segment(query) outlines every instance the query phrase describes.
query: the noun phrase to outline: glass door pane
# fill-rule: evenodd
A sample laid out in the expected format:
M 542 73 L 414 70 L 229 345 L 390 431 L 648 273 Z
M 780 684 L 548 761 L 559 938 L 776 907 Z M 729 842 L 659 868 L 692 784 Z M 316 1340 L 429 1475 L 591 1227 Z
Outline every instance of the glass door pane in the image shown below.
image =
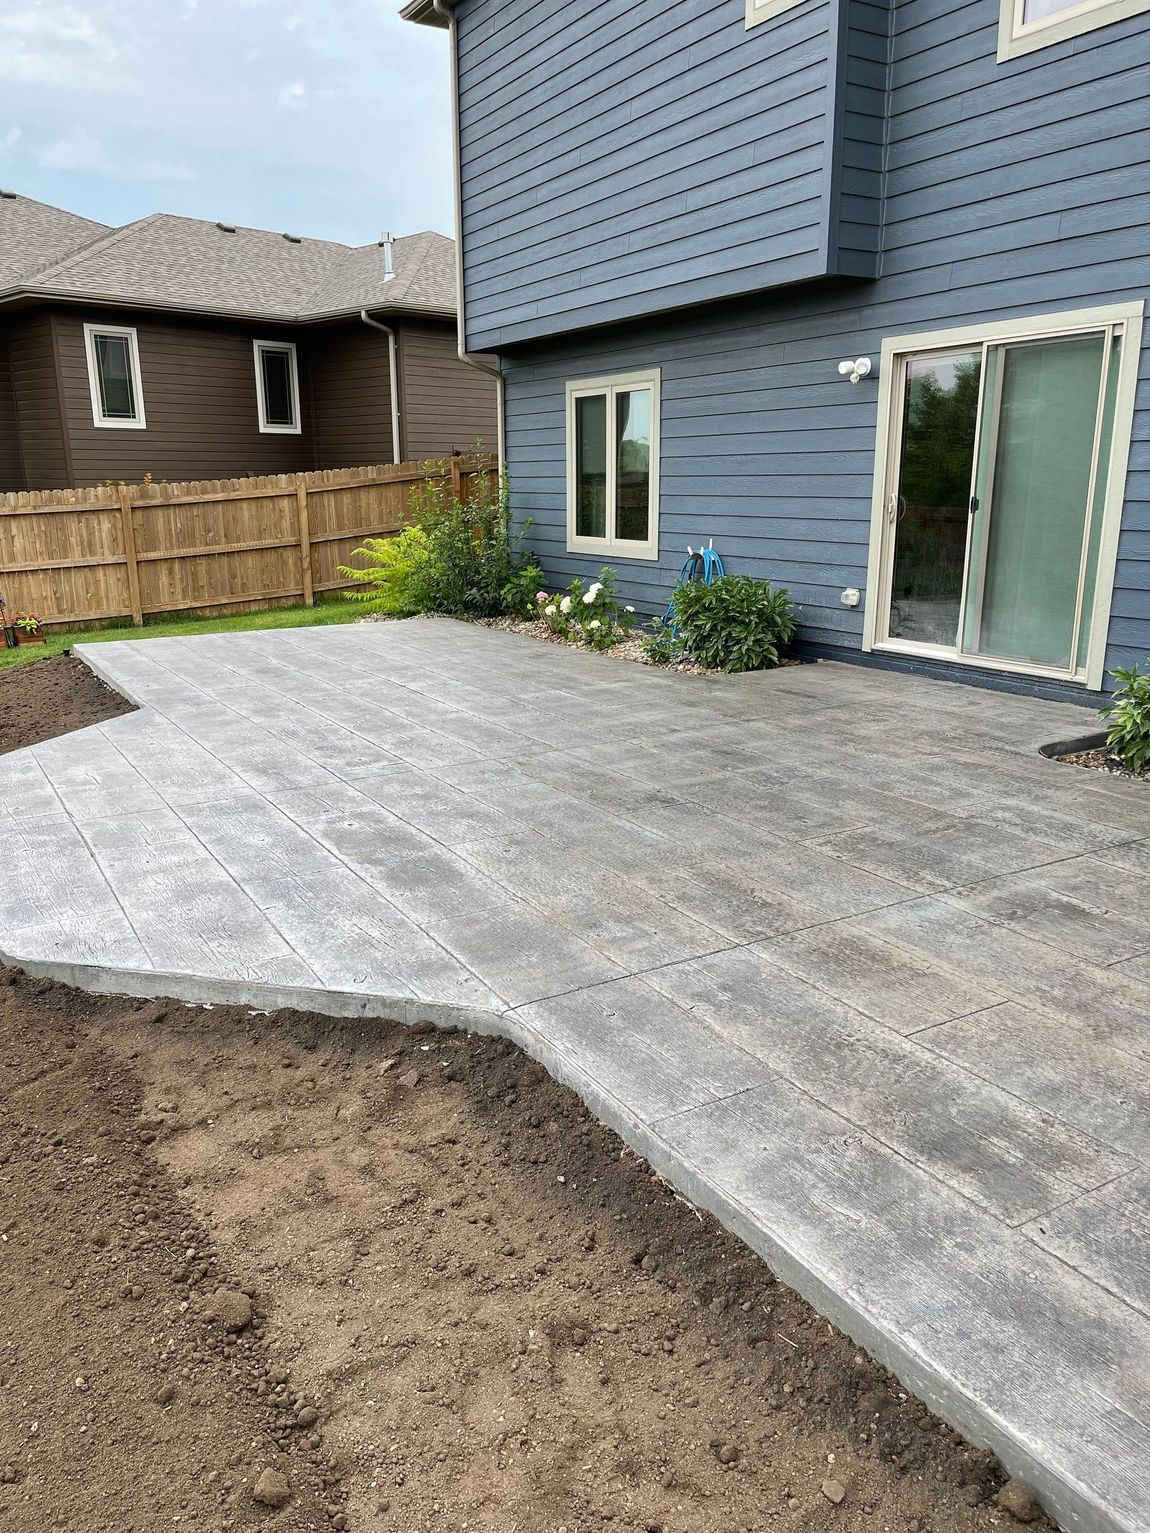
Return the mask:
M 888 635 L 893 638 L 954 648 L 958 641 L 981 372 L 981 347 L 953 353 L 909 358 L 906 365 L 897 489 L 894 505 L 894 535 Z
M 1093 469 L 1105 336 L 1095 335 L 992 348 L 988 371 L 995 383 L 988 389 L 980 442 L 963 647 L 970 654 L 1071 671 L 1088 508 L 1094 491 Z

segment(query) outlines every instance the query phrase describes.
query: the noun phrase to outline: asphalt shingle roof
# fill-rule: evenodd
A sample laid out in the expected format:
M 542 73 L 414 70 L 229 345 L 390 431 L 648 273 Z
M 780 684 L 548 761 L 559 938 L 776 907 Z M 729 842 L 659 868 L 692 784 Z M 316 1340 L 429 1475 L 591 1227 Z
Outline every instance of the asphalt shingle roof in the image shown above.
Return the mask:
M 108 226 L 21 196 L 0 195 L 0 291 L 30 277 L 40 268 L 108 232 Z
M 384 252 L 378 244 L 355 247 L 318 239 L 292 240 L 276 232 L 243 227 L 227 230 L 212 222 L 159 213 L 115 229 L 21 197 L 0 198 L 0 290 L 81 296 L 151 306 L 180 307 L 285 320 L 307 320 L 364 308 L 400 308 L 454 315 L 456 304 L 453 240 L 431 232 L 397 238 L 393 250 L 394 277 L 385 281 Z

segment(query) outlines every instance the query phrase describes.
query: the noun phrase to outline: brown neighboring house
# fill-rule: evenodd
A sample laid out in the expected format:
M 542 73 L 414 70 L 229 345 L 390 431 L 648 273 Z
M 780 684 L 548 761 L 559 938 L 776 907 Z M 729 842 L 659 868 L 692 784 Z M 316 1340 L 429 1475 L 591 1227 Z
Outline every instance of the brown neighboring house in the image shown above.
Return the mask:
M 0 194 L 0 490 L 85 486 L 111 479 L 193 480 L 429 458 L 496 443 L 496 380 L 456 356 L 454 242 L 433 232 L 358 247 L 158 213 L 116 229 L 6 191 Z

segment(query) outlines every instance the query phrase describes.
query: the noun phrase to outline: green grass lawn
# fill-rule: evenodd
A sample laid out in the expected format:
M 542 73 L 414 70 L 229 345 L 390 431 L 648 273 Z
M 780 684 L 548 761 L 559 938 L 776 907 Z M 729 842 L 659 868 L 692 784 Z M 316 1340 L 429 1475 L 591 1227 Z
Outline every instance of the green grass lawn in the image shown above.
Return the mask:
M 45 644 L 24 646 L 11 650 L 0 647 L 0 669 L 61 653 L 76 644 L 123 640 L 323 625 L 348 622 L 363 614 L 363 605 L 337 597 L 317 601 L 315 607 L 296 606 L 273 608 L 256 612 L 200 618 L 187 618 L 180 614 L 152 619 L 140 627 L 128 625 L 72 630 L 49 628 Z

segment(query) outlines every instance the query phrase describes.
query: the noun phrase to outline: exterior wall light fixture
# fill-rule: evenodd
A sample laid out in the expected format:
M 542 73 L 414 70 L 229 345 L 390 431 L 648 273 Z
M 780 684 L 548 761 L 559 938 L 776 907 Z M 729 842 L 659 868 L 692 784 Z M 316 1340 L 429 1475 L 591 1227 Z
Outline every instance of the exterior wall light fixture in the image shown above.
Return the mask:
M 843 360 L 838 365 L 838 371 L 841 376 L 848 377 L 851 384 L 857 384 L 861 378 L 867 377 L 872 372 L 872 364 L 869 357 L 860 357 L 853 360 Z

